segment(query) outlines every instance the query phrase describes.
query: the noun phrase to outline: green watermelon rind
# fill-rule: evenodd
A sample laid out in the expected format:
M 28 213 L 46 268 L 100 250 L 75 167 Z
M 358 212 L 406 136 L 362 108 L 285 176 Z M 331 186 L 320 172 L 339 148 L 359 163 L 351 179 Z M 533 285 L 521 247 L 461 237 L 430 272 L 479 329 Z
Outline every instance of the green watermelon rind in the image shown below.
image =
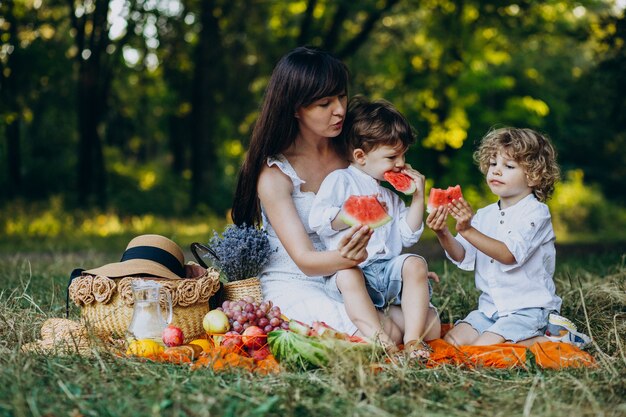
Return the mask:
M 387 213 L 376 222 L 372 223 L 363 222 L 345 211 L 345 207 L 343 207 L 339 214 L 339 219 L 349 226 L 362 225 L 366 225 L 372 229 L 378 228 L 388 223 L 394 219 Z M 370 196 L 355 196 L 358 197 L 372 197 Z M 355 197 L 354 195 L 350 197 Z
M 366 224 L 361 222 L 357 219 L 351 216 L 344 212 L 340 212 L 339 217 L 341 221 L 350 226 L 360 225 L 361 224 Z M 375 229 L 384 225 L 390 222 L 393 218 L 387 214 L 385 218 L 375 223 L 368 224 L 366 225 L 372 229 Z
M 369 343 L 358 343 L 332 338 L 326 338 L 306 336 L 285 330 L 276 330 L 268 333 L 267 339 L 270 350 L 278 362 L 290 369 L 305 371 L 329 367 L 333 364 L 340 364 L 340 360 L 354 360 L 360 358 L 366 361 L 380 360 L 385 355 L 382 345 Z
M 412 195 L 416 191 L 417 187 L 416 183 L 405 174 L 400 173 L 396 173 L 392 171 L 387 171 L 384 175 L 385 180 L 391 184 L 394 188 L 396 190 L 406 195 Z M 406 177 L 410 179 L 409 184 L 411 185 L 406 189 L 402 189 L 393 179 L 400 176 Z
M 284 330 L 276 330 L 268 333 L 267 339 L 270 350 L 279 363 L 283 364 L 292 369 L 309 370 L 324 367 L 328 365 L 331 352 L 326 346 L 315 338 Z

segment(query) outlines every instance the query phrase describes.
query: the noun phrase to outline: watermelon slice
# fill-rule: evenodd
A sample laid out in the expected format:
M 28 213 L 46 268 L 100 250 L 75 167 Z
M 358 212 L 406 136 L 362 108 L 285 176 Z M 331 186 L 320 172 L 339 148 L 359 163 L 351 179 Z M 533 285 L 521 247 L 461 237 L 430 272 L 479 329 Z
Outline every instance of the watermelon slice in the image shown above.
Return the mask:
M 405 194 L 406 195 L 412 195 L 416 189 L 416 185 L 412 178 L 405 174 L 401 172 L 386 171 L 384 175 L 385 180 L 389 182 L 396 190 Z
M 339 214 L 341 220 L 345 223 L 351 226 L 359 224 L 368 226 L 373 229 L 377 228 L 391 221 L 392 217 L 388 215 L 386 211 L 375 195 L 365 196 L 351 195 L 344 203 L 341 211 Z
M 427 211 L 430 212 L 441 206 L 444 206 L 453 201 L 459 199 L 463 197 L 462 192 L 460 185 L 453 186 L 449 186 L 446 190 L 437 188 L 432 188 L 430 191 L 429 197 L 427 205 Z

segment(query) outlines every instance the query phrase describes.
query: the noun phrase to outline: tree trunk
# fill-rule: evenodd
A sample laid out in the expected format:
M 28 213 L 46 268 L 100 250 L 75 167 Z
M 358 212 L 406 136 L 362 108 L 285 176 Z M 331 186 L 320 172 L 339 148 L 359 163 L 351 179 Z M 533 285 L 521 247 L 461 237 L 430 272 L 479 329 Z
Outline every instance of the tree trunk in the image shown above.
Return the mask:
M 104 64 L 106 47 L 108 43 L 108 24 L 107 20 L 108 6 L 108 0 L 96 0 L 93 13 L 77 18 L 72 1 L 71 15 L 76 34 L 75 38 L 78 49 L 77 63 L 79 67 L 77 93 L 79 143 L 78 148 L 77 175 L 78 197 L 81 201 L 90 204 L 95 204 L 103 209 L 106 205 L 106 171 L 100 134 L 98 128 L 106 109 L 106 103 L 110 78 L 110 69 Z M 89 50 L 87 58 L 82 56 L 83 51 Z
M 170 115 L 168 119 L 169 130 L 168 139 L 169 149 L 172 155 L 172 161 L 171 166 L 172 172 L 179 176 L 180 176 L 185 168 L 185 140 L 184 123 L 186 122 L 185 118 L 175 115 Z
M 212 195 L 216 188 L 215 184 L 216 146 L 214 135 L 215 131 L 215 98 L 220 72 L 220 56 L 221 47 L 218 22 L 213 13 L 215 2 L 211 0 L 206 0 L 202 2 L 200 19 L 202 27 L 199 37 L 196 53 L 192 99 L 191 156 L 192 179 L 191 184 L 191 204 L 193 208 L 204 200 L 210 205 L 210 200 L 200 197 Z
M 12 198 L 22 194 L 21 138 L 22 116 L 23 109 L 20 103 L 23 95 L 20 91 L 20 73 L 25 70 L 22 65 L 24 61 L 21 56 L 21 50 L 18 45 L 18 22 L 14 12 L 14 1 L 8 1 L 0 10 L 4 14 L 9 26 L 7 44 L 16 46 L 12 54 L 8 54 L 8 61 L 0 63 L 0 98 L 4 104 L 0 108 L 13 116 L 7 119 L 5 129 L 8 185 L 7 190 L 7 197 Z
M 18 115 L 13 121 L 7 124 L 5 129 L 7 144 L 8 187 L 7 192 L 9 198 L 12 198 L 21 195 L 22 180 L 21 169 L 21 146 L 20 141 L 21 121 L 21 117 Z

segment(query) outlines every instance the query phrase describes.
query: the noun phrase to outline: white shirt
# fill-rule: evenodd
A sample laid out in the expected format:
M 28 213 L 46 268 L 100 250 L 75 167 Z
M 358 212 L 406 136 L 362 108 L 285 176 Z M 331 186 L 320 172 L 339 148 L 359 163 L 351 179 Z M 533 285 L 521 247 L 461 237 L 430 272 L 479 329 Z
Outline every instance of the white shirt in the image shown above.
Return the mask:
M 394 220 L 374 230 L 367 247 L 369 258 L 360 265 L 364 266 L 378 259 L 391 259 L 401 254 L 403 248 L 415 244 L 419 239 L 424 229 L 423 222 L 417 231 L 413 232 L 406 221 L 407 208 L 404 202 L 392 191 L 381 186 L 379 182 L 367 174 L 352 166 L 347 168 L 333 171 L 323 181 L 313 203 L 309 217 L 309 227 L 316 232 L 329 250 L 336 249 L 341 238 L 346 231 L 336 231 L 332 229 L 331 222 L 339 213 L 344 202 L 352 195 L 377 195 L 379 201 L 386 203 L 387 212 Z
M 479 251 L 459 234 L 455 238 L 466 249 L 465 258 L 459 263 L 446 256 L 460 268 L 468 271 L 475 270 L 475 285 L 481 292 L 478 309 L 490 318 L 496 311 L 501 317 L 525 308 L 543 308 L 559 311 L 561 306 L 561 300 L 555 293 L 555 285 L 553 279 L 555 267 L 555 237 L 548 207 L 531 194 L 507 209 L 499 209 L 499 204 L 495 203 L 477 211 L 471 222 L 472 226 L 484 234 L 504 243 L 515 258 L 515 263 L 510 265 L 501 264 Z

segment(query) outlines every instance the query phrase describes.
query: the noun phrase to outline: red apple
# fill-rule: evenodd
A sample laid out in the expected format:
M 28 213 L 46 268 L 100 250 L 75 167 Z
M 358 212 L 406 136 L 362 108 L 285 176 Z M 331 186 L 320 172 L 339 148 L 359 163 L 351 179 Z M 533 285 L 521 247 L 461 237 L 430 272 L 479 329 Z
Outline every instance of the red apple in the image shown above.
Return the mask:
M 266 344 L 266 338 L 265 333 L 262 329 L 255 325 L 247 327 L 242 334 L 242 338 L 244 346 L 251 349 L 258 349 Z
M 259 349 L 254 350 L 250 350 L 249 354 L 251 358 L 252 358 L 256 361 L 258 361 L 266 359 L 271 353 L 271 352 L 268 345 L 265 345 Z
M 184 343 L 184 338 L 183 331 L 179 328 L 173 325 L 169 325 L 162 331 L 162 339 L 165 345 L 169 347 L 179 346 Z
M 243 344 L 242 335 L 234 331 L 228 331 L 224 336 L 221 341 L 221 345 L 230 348 L 234 351 L 239 351 L 243 349 Z

